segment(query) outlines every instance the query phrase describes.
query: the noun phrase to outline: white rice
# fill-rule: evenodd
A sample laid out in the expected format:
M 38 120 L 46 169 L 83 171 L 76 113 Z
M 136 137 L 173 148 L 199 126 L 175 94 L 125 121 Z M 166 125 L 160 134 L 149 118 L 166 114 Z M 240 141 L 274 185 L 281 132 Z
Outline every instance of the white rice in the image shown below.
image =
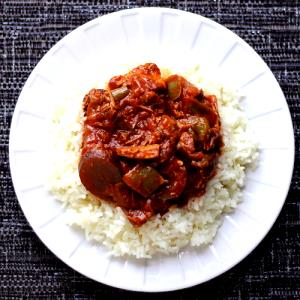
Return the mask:
M 207 83 L 202 79 L 198 72 L 196 68 L 193 71 L 182 75 L 202 89 L 208 94 L 213 94 L 217 96 L 225 146 L 217 166 L 217 175 L 208 183 L 207 190 L 204 196 L 190 200 L 186 208 L 174 208 L 163 216 L 157 215 L 139 228 L 135 228 L 127 219 L 120 208 L 116 208 L 104 201 L 100 203 L 89 194 L 81 183 L 78 173 L 78 161 L 80 153 L 81 140 L 82 104 L 84 94 L 66 98 L 57 105 L 53 117 L 52 148 L 52 162 L 49 183 L 49 189 L 66 208 L 68 224 L 82 229 L 87 239 L 96 241 L 104 245 L 110 250 L 111 254 L 116 256 L 129 255 L 139 258 L 150 258 L 157 253 L 169 254 L 176 253 L 182 248 L 188 245 L 195 246 L 205 246 L 212 242 L 222 221 L 222 214 L 231 212 L 242 200 L 243 193 L 242 189 L 245 183 L 245 169 L 254 166 L 258 156 L 258 146 L 250 132 L 247 121 L 241 107 L 241 98 L 236 93 L 227 90 L 220 85 Z

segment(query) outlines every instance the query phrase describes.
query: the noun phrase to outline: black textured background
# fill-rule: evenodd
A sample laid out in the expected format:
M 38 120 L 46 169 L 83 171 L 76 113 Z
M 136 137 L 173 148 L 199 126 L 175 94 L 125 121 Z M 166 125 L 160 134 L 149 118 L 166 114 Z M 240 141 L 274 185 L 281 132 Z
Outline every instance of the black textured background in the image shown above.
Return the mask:
M 300 101 L 299 97 L 300 65 L 300 33 L 300 10 L 298 1 L 229 0 L 223 1 L 173 1 L 169 0 L 155 1 L 113 1 L 54 0 L 32 1 L 6 1 L 0 0 L 0 18 L 1 22 L 0 41 L 0 68 L 1 72 L 0 89 L 0 179 L 0 299 L 108 299 L 130 299 L 139 298 L 152 299 L 155 295 L 129 292 L 112 288 L 86 278 L 69 268 L 52 254 L 39 240 L 28 224 L 18 204 L 11 182 L 8 160 L 8 150 L 9 128 L 15 104 L 25 81 L 37 63 L 50 48 L 66 34 L 80 25 L 98 16 L 118 10 L 141 6 L 163 6 L 182 9 L 208 17 L 224 25 L 235 32 L 250 44 L 263 58 L 274 73 L 282 88 L 288 102 L 292 116 L 296 138 L 296 163 L 291 187 L 284 207 L 277 221 L 268 235 L 252 254 L 231 270 L 210 282 L 189 289 L 160 295 L 166 299 L 300 299 L 300 258 L 299 183 L 299 169 Z

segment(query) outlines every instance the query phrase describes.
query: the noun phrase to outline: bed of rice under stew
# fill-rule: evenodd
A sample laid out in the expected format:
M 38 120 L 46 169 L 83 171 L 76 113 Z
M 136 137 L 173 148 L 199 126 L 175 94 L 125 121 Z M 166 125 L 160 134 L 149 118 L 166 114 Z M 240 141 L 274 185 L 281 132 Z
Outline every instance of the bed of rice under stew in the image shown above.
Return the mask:
M 219 85 L 203 79 L 197 68 L 184 74 L 173 74 L 167 69 L 160 70 L 154 63 L 147 63 L 132 69 L 125 74 L 112 77 L 99 88 L 95 86 L 84 95 L 67 97 L 55 105 L 51 127 L 52 145 L 51 170 L 48 183 L 49 189 L 65 206 L 67 223 L 83 230 L 87 239 L 96 241 L 105 246 L 115 256 L 129 255 L 138 258 L 149 258 L 158 253 L 168 254 L 176 253 L 185 246 L 205 246 L 212 242 L 222 221 L 223 215 L 232 211 L 242 199 L 246 168 L 254 168 L 258 157 L 258 146 L 251 134 L 241 103 L 241 97 Z

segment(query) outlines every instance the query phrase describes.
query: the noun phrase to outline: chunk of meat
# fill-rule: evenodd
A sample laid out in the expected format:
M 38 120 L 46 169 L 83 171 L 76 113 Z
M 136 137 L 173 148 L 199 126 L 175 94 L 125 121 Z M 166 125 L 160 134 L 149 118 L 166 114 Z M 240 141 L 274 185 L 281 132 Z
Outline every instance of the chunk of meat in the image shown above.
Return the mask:
M 134 191 L 124 184 L 125 183 L 120 182 L 113 186 L 113 190 L 112 192 L 113 196 L 113 200 L 118 204 L 118 206 L 128 209 L 140 209 L 142 206 L 141 199 L 139 199 L 138 195 L 134 193 Z
M 126 215 L 129 221 L 133 224 L 137 226 L 140 226 L 144 224 L 153 214 L 153 213 L 148 211 L 137 209 L 128 209 L 130 210 L 125 210 Z
M 127 146 L 119 147 L 115 148 L 117 155 L 133 159 L 152 159 L 158 157 L 159 155 L 160 146 L 157 144 L 152 144 L 154 145 L 140 146 Z
M 161 134 L 165 137 L 173 138 L 175 133 L 175 137 L 176 135 L 177 125 L 175 120 L 169 116 L 167 115 L 162 115 L 159 121 L 159 122 L 157 130 L 161 132 Z
M 187 178 L 187 172 L 184 163 L 180 160 L 176 158 L 173 157 L 168 163 L 165 167 L 164 167 L 159 171 L 166 177 L 167 181 L 165 189 L 161 190 L 155 195 L 160 199 L 164 201 L 171 199 L 177 198 L 180 196 L 184 189 L 186 184 Z
M 183 132 L 180 137 L 179 142 L 177 145 L 177 149 L 178 149 L 184 153 L 186 154 L 190 154 L 194 152 L 195 152 L 195 146 L 193 136 L 191 133 L 187 132 Z
M 110 93 L 106 90 L 100 89 L 93 89 L 84 97 L 83 106 L 84 111 L 88 117 L 96 113 L 103 112 L 105 112 L 110 109 L 113 108 L 114 104 L 111 97 Z
M 86 116 L 83 133 L 83 140 L 90 134 L 94 135 L 97 130 L 103 130 L 109 132 L 111 132 L 114 127 L 114 119 L 116 115 L 116 111 L 114 102 L 109 92 L 105 90 L 97 89 L 93 89 L 84 97 L 83 109 Z M 89 127 L 90 131 L 86 131 L 87 127 Z
M 120 172 L 118 168 L 113 162 L 110 156 L 106 151 L 99 149 L 92 149 L 87 151 L 81 156 L 79 164 L 79 174 L 81 181 L 86 188 L 88 190 L 96 196 L 101 197 L 109 196 L 109 192 L 111 185 L 121 181 L 121 176 Z
M 178 128 L 175 120 L 174 120 L 170 117 L 166 115 L 162 115 L 159 121 L 157 128 L 157 132 L 159 136 L 160 148 L 159 164 L 160 163 L 162 163 L 168 160 L 172 155 L 176 146 L 177 141 L 178 137 Z

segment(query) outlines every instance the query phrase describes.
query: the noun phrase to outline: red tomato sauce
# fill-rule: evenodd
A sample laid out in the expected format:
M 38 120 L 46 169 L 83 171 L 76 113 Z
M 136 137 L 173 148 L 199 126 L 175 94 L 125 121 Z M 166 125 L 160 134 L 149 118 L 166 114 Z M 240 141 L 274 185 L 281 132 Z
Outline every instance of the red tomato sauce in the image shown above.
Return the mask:
M 177 75 L 172 75 L 167 78 L 162 78 L 160 70 L 154 63 L 148 63 L 137 67 L 126 74 L 111 78 L 105 90 L 99 89 L 92 89 L 83 99 L 84 118 L 81 155 L 79 165 L 79 173 L 81 181 L 88 191 L 97 197 L 109 201 L 122 208 L 130 222 L 138 226 L 142 225 L 154 215 L 166 213 L 172 205 L 183 206 L 192 196 L 201 196 L 205 191 L 207 183 L 216 173 L 216 164 L 223 145 L 220 118 L 218 113 L 216 97 L 212 95 L 208 96 L 181 76 Z

